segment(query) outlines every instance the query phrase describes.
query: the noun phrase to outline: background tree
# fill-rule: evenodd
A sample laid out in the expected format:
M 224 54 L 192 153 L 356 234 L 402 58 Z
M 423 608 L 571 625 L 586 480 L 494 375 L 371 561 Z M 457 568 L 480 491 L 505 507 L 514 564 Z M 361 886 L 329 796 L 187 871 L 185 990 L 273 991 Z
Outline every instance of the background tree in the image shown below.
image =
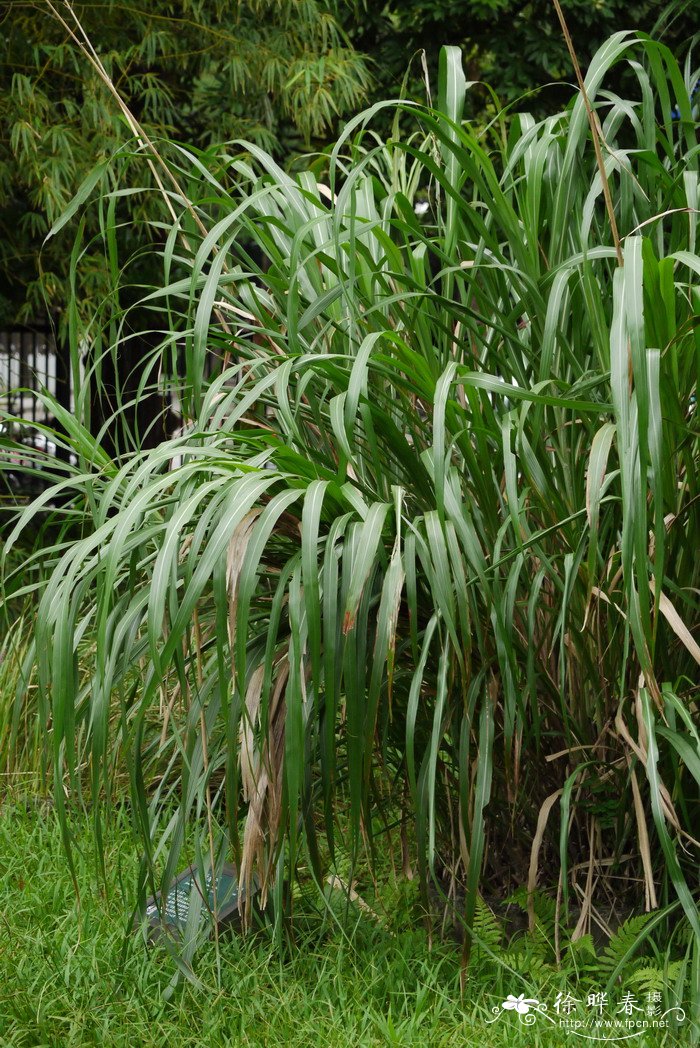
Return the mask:
M 558 110 L 568 96 L 571 70 L 550 0 L 474 0 L 468 4 L 445 0 L 390 0 L 382 6 L 362 0 L 185 0 L 175 9 L 164 0 L 145 0 L 136 7 L 117 2 L 75 4 L 74 9 L 122 96 L 153 138 L 169 137 L 202 148 L 237 138 L 255 141 L 285 161 L 296 153 L 323 146 L 333 137 L 338 121 L 368 100 L 399 95 L 409 59 L 423 49 L 434 83 L 438 48 L 445 40 L 462 46 L 471 79 L 488 82 L 501 98 L 542 115 Z M 4 4 L 0 42 L 0 323 L 36 316 L 67 301 L 70 248 L 61 236 L 42 249 L 47 231 L 93 166 L 125 145 L 131 135 L 97 74 L 80 58 L 70 36 L 53 15 L 48 0 Z M 673 4 L 663 11 L 651 0 L 628 4 L 620 0 L 564 0 L 563 7 L 584 63 L 609 33 L 632 25 L 644 31 L 659 26 L 674 49 L 697 29 L 692 0 Z M 94 302 L 108 295 L 111 283 L 103 252 L 88 250 L 80 265 L 81 298 Z M 133 222 L 145 217 L 141 196 L 125 200 L 134 250 L 146 228 L 142 223 L 135 237 Z M 408 93 L 424 99 L 422 65 L 412 62 Z M 485 90 L 472 92 L 471 108 L 488 110 L 491 96 Z M 88 223 L 86 238 L 98 231 Z M 65 13 L 65 3 L 57 0 L 56 9 Z
M 336 0 L 184 0 L 176 6 L 160 0 L 144 0 L 136 6 L 120 3 L 78 3 L 72 6 L 124 99 L 154 140 L 165 136 L 201 147 L 242 137 L 278 153 L 310 148 L 318 138 L 331 132 L 338 117 L 359 108 L 365 98 L 370 79 L 363 58 L 349 45 L 338 21 Z M 132 135 L 98 75 L 86 63 L 47 2 L 20 2 L 4 5 L 0 43 L 0 322 L 28 318 L 67 301 L 70 248 L 61 236 L 41 250 L 46 233 L 90 170 L 129 141 Z M 107 292 L 109 273 L 102 250 L 88 251 L 80 266 L 81 291 L 94 301 Z M 141 196 L 126 202 L 129 220 L 138 222 Z M 54 10 L 66 17 L 67 5 L 57 0 Z M 88 226 L 86 239 L 97 230 Z
M 515 108 L 528 110 L 540 117 L 557 111 L 568 100 L 573 76 L 571 65 L 551 0 L 471 0 L 466 4 L 448 0 L 390 0 L 383 6 L 360 0 L 347 30 L 358 49 L 368 52 L 373 60 L 377 97 L 396 97 L 404 80 L 408 58 L 424 49 L 433 84 L 437 79 L 437 59 L 441 44 L 448 42 L 461 46 L 466 57 L 470 78 L 490 85 L 503 103 L 521 101 Z M 631 28 L 655 34 L 677 54 L 698 30 L 698 5 L 696 0 L 682 0 L 663 6 L 652 0 L 562 0 L 562 5 L 582 66 L 586 66 L 603 41 L 615 31 Z M 423 74 L 420 62 L 414 62 L 410 83 L 418 98 L 423 99 Z M 471 117 L 480 100 L 485 108 L 491 99 L 488 91 L 473 92 Z M 622 66 L 611 77 L 611 87 L 626 77 Z

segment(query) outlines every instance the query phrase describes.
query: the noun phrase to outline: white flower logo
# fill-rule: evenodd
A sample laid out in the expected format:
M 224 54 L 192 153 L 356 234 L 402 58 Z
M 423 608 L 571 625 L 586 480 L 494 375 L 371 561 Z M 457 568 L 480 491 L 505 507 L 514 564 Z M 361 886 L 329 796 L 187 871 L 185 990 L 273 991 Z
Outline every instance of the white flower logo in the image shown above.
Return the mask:
M 519 1014 L 527 1014 L 531 1007 L 536 1007 L 540 1002 L 535 999 L 526 999 L 524 994 L 519 995 L 516 999 L 515 995 L 509 994 L 507 998 L 502 1004 L 502 1009 L 507 1010 L 514 1010 Z

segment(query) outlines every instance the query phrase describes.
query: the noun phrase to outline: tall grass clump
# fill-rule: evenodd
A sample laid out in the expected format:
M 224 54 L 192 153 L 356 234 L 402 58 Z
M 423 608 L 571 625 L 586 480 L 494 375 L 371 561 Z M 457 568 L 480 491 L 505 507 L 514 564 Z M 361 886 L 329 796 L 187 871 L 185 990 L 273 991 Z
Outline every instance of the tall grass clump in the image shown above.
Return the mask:
M 411 820 L 402 858 L 450 893 L 469 933 L 479 896 L 503 897 L 524 886 L 533 924 L 535 887 L 556 898 L 560 943 L 641 910 L 658 910 L 696 976 L 700 970 L 698 899 L 698 625 L 700 493 L 696 397 L 700 359 L 697 134 L 690 96 L 698 73 L 653 39 L 620 32 L 600 49 L 567 109 L 542 121 L 504 113 L 483 131 L 466 120 L 470 91 L 457 48 L 442 51 L 438 99 L 425 108 L 394 102 L 394 134 L 384 142 L 372 129 L 377 106 L 352 121 L 328 158 L 290 175 L 262 150 L 246 143 L 211 154 L 144 142 L 95 173 L 63 220 L 85 205 L 98 208 L 116 291 L 84 330 L 71 303 L 73 361 L 90 351 L 76 419 L 65 420 L 76 463 L 64 484 L 62 544 L 39 608 L 35 645 L 40 691 L 47 703 L 59 811 L 72 790 L 91 800 L 99 829 L 125 766 L 144 852 L 141 898 L 156 870 L 166 886 L 188 852 L 205 868 L 231 858 L 283 909 L 285 883 L 304 863 L 321 883 L 334 859 L 340 807 L 348 813 L 348 850 L 387 848 L 386 822 Z M 118 352 L 129 324 L 118 297 L 130 269 L 119 256 L 120 199 L 135 191 L 144 150 L 161 173 L 168 211 L 152 206 L 163 283 L 140 292 L 158 334 L 157 369 L 177 380 L 184 425 L 167 443 L 142 451 L 136 431 L 129 452 L 115 462 L 89 433 L 90 384 L 99 388 L 101 358 Z M 632 87 L 624 99 L 605 89 L 607 71 L 624 61 Z

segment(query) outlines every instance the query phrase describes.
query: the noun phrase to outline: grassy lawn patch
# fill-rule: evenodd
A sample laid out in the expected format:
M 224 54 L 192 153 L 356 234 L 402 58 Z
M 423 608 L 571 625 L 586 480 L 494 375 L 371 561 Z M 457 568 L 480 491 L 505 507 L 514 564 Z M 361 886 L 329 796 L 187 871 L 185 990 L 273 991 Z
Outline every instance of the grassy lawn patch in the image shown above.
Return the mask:
M 107 891 L 99 885 L 93 860 L 93 843 L 88 822 L 75 822 L 80 905 L 76 903 L 55 814 L 5 802 L 0 812 L 0 852 L 3 856 L 0 892 L 3 931 L 0 955 L 0 1044 L 5 1048 L 56 1046 L 214 1045 L 357 1046 L 384 1045 L 549 1046 L 584 1043 L 560 1031 L 524 1027 L 511 1013 L 486 1026 L 490 1008 L 504 996 L 477 959 L 464 996 L 460 996 L 458 952 L 452 944 L 435 945 L 429 952 L 423 927 L 412 920 L 410 901 L 404 896 L 380 924 L 360 914 L 348 937 L 330 923 L 313 919 L 313 907 L 300 904 L 298 947 L 281 958 L 265 935 L 223 938 L 218 955 L 213 942 L 198 954 L 197 973 L 200 987 L 184 979 L 168 1000 L 167 989 L 177 968 L 164 947 L 147 950 L 137 937 L 124 946 L 130 914 L 122 887 L 130 882 L 138 854 L 126 820 L 111 830 L 106 851 Z M 636 1044 L 681 1043 L 667 1040 L 635 1039 Z M 525 982 L 511 988 L 532 995 Z

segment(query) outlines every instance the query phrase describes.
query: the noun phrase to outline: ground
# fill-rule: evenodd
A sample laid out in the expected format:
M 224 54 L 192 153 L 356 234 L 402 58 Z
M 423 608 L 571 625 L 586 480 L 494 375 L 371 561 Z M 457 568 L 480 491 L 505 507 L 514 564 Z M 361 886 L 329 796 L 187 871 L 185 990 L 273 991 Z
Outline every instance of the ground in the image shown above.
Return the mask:
M 106 1048 L 134 1048 L 141 1045 L 198 1046 L 284 1046 L 288 1048 L 363 1048 L 376 1045 L 429 1046 L 560 1048 L 564 1035 L 525 1028 L 511 1013 L 489 1028 L 486 1024 L 493 994 L 475 972 L 463 995 L 459 991 L 459 957 L 453 944 L 435 945 L 429 952 L 423 927 L 405 927 L 407 906 L 399 901 L 396 921 L 359 915 L 349 936 L 332 923 L 299 916 L 297 945 L 281 958 L 267 937 L 230 937 L 220 943 L 218 960 L 214 943 L 202 949 L 195 964 L 199 985 L 182 978 L 167 1000 L 176 966 L 165 950 L 146 950 L 142 940 L 126 934 L 131 916 L 121 888 L 132 884 L 136 852 L 126 819 L 109 833 L 106 891 L 98 884 L 89 822 L 78 819 L 76 862 L 80 901 L 77 905 L 55 815 L 52 808 L 5 802 L 0 809 L 0 915 L 4 927 L 0 949 L 0 1045 L 4 1048 L 75 1048 L 98 1044 Z M 585 1043 L 565 1036 L 566 1044 Z

